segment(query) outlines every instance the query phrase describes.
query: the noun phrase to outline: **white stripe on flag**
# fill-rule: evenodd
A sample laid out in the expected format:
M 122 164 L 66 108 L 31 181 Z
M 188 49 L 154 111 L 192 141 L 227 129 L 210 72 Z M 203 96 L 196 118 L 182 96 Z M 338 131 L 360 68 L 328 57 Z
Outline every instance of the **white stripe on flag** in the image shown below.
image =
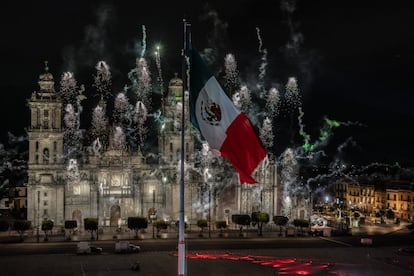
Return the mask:
M 234 105 L 225 93 L 213 75 L 205 84 L 198 96 L 195 106 L 196 110 L 195 114 L 202 134 L 207 141 L 212 149 L 220 150 L 222 145 L 226 138 L 226 130 L 231 124 L 240 112 Z M 220 106 L 221 114 L 221 119 L 219 125 L 213 125 L 202 118 L 202 103 L 205 104 L 210 102 L 216 103 Z

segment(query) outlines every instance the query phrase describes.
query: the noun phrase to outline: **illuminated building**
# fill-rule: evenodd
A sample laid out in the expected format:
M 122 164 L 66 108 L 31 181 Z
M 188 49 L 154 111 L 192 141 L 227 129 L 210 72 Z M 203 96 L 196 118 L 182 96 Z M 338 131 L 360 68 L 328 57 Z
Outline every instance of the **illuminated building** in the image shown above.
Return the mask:
M 53 76 L 46 67 L 46 72 L 40 75 L 38 84 L 41 90 L 33 92 L 28 102 L 31 113 L 30 125 L 28 129 L 29 145 L 28 176 L 28 220 L 32 221 L 32 226 L 39 226 L 44 219 L 52 219 L 56 226 L 62 226 L 66 220 L 76 220 L 82 229 L 83 219 L 90 217 L 99 217 L 99 227 L 125 227 L 128 217 L 137 216 L 149 217 L 155 214 L 157 218 L 172 221 L 177 220 L 179 208 L 179 193 L 181 133 L 180 124 L 176 124 L 181 110 L 176 108 L 182 99 L 182 80 L 176 77 L 169 82 L 168 93 L 162 100 L 162 114 L 166 119 L 159 123 L 157 134 L 157 152 L 144 156 L 139 150 L 133 151 L 118 147 L 114 141 L 114 125 L 108 130 L 109 144 L 98 152 L 90 146 L 84 146 L 80 155 L 71 157 L 65 152 L 65 141 L 63 121 L 64 109 L 62 100 L 55 90 Z M 229 221 L 232 214 L 247 213 L 260 210 L 269 213 L 270 217 L 277 214 L 280 203 L 277 198 L 277 172 L 275 164 L 270 163 L 256 172 L 254 176 L 262 186 L 260 194 L 253 202 L 253 185 L 240 184 L 234 171 L 230 172 L 234 177 L 224 179 L 213 171 L 213 177 L 206 178 L 200 174 L 200 164 L 196 164 L 195 138 L 196 134 L 186 119 L 186 124 L 184 144 L 185 148 L 185 212 L 186 220 L 192 223 L 197 219 L 206 217 L 207 211 L 212 221 L 221 220 Z M 306 206 L 302 208 L 308 211 L 310 207 Z M 304 218 L 309 217 L 302 211 Z M 208 183 L 212 188 L 206 188 Z

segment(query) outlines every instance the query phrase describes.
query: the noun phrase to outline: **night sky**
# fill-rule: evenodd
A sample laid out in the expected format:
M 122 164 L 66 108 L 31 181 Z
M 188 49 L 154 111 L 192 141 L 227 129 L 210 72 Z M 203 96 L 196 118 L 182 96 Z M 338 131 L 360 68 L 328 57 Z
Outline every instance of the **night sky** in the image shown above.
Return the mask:
M 256 27 L 260 29 L 262 47 L 268 50 L 265 83 L 267 90 L 272 86 L 282 89 L 290 76 L 298 78 L 303 104 L 305 130 L 316 139 L 325 117 L 343 122 L 350 122 L 350 126 L 342 126 L 336 129 L 326 150 L 333 153 L 338 146 L 351 138 L 345 158 L 352 162 L 367 164 L 371 162 L 396 163 L 413 166 L 414 116 L 414 98 L 412 85 L 414 57 L 414 3 L 410 1 L 266 1 L 262 0 L 218 1 L 143 1 L 32 1 L 26 2 L 5 0 L 2 4 L 0 15 L 1 27 L 1 71 L 0 116 L 1 136 L 4 141 L 7 131 L 23 136 L 29 123 L 29 112 L 25 101 L 38 88 L 37 81 L 44 68 L 43 61 L 47 59 L 57 85 L 63 71 L 73 71 L 78 82 L 90 90 L 95 63 L 104 59 L 112 68 L 114 91 L 119 92 L 128 81 L 127 74 L 134 67 L 135 59 L 139 55 L 142 43 L 142 24 L 146 27 L 146 54 L 155 75 L 155 64 L 152 54 L 157 44 L 161 44 L 161 60 L 164 81 L 168 81 L 175 72 L 181 72 L 180 50 L 182 46 L 182 20 L 184 16 L 192 25 L 192 39 L 198 49 L 212 48 L 212 67 L 219 76 L 223 65 L 224 55 L 232 52 L 237 60 L 241 78 L 249 85 L 253 85 L 257 80 L 261 58 Z

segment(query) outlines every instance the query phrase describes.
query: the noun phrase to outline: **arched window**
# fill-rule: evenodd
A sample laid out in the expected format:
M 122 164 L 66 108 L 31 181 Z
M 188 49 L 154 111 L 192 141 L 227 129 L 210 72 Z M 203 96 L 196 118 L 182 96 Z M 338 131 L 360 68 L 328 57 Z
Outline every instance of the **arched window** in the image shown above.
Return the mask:
M 40 111 L 38 108 L 36 111 L 36 127 L 38 127 L 39 129 L 40 125 Z
M 44 115 L 43 128 L 47 129 L 48 127 L 49 129 L 49 112 L 48 110 L 44 110 Z
M 186 159 L 185 157 L 186 162 L 189 162 L 189 153 L 188 155 L 189 151 L 189 145 L 190 144 L 186 143 L 185 147 L 186 151 L 185 149 L 186 155 Z
M 52 128 L 55 129 L 56 127 L 55 123 L 56 119 L 55 120 L 56 116 L 56 111 L 54 108 L 52 111 Z
M 176 161 L 179 161 L 181 157 L 181 153 L 180 149 L 177 149 L 176 154 Z

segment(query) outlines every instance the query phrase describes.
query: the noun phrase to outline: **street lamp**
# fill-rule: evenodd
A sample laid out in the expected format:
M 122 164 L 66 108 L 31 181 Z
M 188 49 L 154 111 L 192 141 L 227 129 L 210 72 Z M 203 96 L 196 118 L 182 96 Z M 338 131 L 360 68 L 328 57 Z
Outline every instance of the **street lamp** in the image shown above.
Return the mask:
M 309 190 L 309 230 L 312 230 L 312 219 L 313 207 L 312 196 L 312 192 L 313 191 Z
M 263 209 L 263 187 L 260 191 L 260 211 L 264 210 Z
M 40 219 L 39 211 L 40 205 L 40 191 L 37 191 L 37 206 L 38 204 L 37 209 L 37 241 L 39 244 L 39 235 Z
M 211 189 L 209 189 L 209 211 L 208 215 L 209 217 L 208 216 L 209 224 L 209 238 L 211 238 Z
M 97 192 L 97 200 L 96 198 L 97 202 L 97 224 L 98 222 L 97 228 L 98 226 L 96 237 L 97 241 L 99 237 L 99 205 L 100 191 L 101 187 L 98 187 Z
M 155 203 L 155 189 L 153 189 L 152 192 L 153 197 L 153 201 L 152 214 L 150 216 L 152 224 L 152 238 L 155 239 L 155 237 L 154 222 L 156 218 Z

